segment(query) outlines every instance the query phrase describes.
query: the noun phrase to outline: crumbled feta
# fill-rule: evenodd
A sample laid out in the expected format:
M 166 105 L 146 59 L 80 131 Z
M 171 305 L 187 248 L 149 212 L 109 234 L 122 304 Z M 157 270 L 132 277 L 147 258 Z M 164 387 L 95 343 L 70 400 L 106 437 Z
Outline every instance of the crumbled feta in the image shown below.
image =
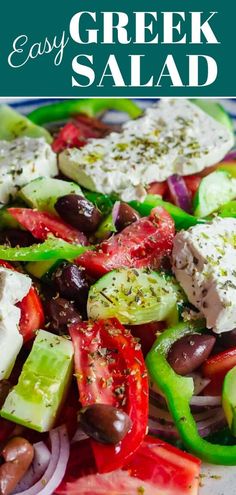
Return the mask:
M 23 186 L 30 181 L 42 176 L 52 177 L 58 174 L 56 154 L 52 150 L 49 144 L 42 138 L 37 138 L 22 137 L 11 141 L 0 141 L 0 203 L 6 204 L 12 197 L 14 197 L 19 188 Z
M 23 298 L 29 291 L 32 283 L 30 277 L 13 270 L 0 266 L 0 306 L 7 303 L 13 305 L 22 300 Z
M 20 309 L 14 305 L 25 297 L 29 291 L 31 286 L 31 280 L 28 276 L 0 266 L 0 380 L 8 378 L 14 365 L 17 356 L 23 344 L 23 338 L 19 331 L 18 327 L 21 315 Z
M 206 318 L 207 328 L 211 328 L 217 333 L 229 331 L 236 327 L 236 219 L 232 218 L 216 218 L 211 223 L 192 227 L 188 230 L 179 232 L 175 237 L 173 251 L 173 270 L 177 279 L 187 295 L 189 300 L 202 314 Z
M 181 99 L 182 100 L 162 100 L 147 110 L 142 118 L 125 123 L 121 133 L 113 133 L 102 139 L 91 139 L 87 145 L 79 149 L 74 148 L 65 150 L 59 155 L 59 167 L 64 174 L 88 189 L 107 194 L 116 193 L 125 201 L 142 198 L 145 194 L 144 187 L 155 181 L 163 181 L 175 173 L 183 175 L 193 174 L 220 161 L 234 144 L 233 134 L 226 128 L 189 101 Z

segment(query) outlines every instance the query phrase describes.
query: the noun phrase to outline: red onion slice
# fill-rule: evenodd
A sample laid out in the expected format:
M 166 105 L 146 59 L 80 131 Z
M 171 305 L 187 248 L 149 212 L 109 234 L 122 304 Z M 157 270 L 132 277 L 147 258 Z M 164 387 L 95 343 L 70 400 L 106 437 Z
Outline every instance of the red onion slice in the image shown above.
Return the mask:
M 34 458 L 32 464 L 25 475 L 22 479 L 17 485 L 13 493 L 16 494 L 20 493 L 23 491 L 27 490 L 32 486 L 42 477 L 46 470 L 50 462 L 51 454 L 44 442 L 39 442 L 34 445 Z
M 190 402 L 190 405 L 205 407 L 209 407 L 220 406 L 221 404 L 221 396 L 193 396 Z
M 199 395 L 210 382 L 211 380 L 207 378 L 203 378 L 200 373 L 194 372 L 192 373 L 188 375 L 186 375 L 194 379 L 194 395 Z
M 167 179 L 168 186 L 173 199 L 175 204 L 186 212 L 191 213 L 192 209 L 190 195 L 183 177 L 177 174 L 174 174 Z
M 66 428 L 65 426 L 60 426 L 49 433 L 51 444 L 51 456 L 49 464 L 45 472 L 41 478 L 32 486 L 28 489 L 18 493 L 18 495 L 52 495 L 54 491 L 63 479 L 68 461 L 69 457 L 69 441 Z
M 231 161 L 236 160 L 236 150 L 232 150 L 232 151 L 228 153 L 222 161 L 224 162 L 227 161 Z

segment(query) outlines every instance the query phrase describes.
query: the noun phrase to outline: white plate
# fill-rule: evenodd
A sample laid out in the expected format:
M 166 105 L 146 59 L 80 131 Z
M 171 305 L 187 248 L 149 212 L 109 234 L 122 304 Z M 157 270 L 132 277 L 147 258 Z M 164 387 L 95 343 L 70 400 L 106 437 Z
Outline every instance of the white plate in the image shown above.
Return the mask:
M 203 465 L 202 472 L 201 485 L 199 495 L 236 495 L 236 483 L 235 479 L 236 471 L 236 467 L 215 466 Z M 9 98 L 7 99 L 0 99 L 1 103 L 5 102 L 10 104 L 19 112 L 26 114 L 41 105 L 58 100 L 59 99 L 31 99 Z M 214 100 L 222 104 L 229 113 L 234 122 L 234 127 L 236 132 L 236 99 L 222 99 L 218 100 Z M 108 123 L 121 123 L 128 118 L 125 114 L 118 113 L 115 111 L 108 111 L 104 120 Z M 144 109 L 151 105 L 156 100 L 152 99 L 134 100 Z

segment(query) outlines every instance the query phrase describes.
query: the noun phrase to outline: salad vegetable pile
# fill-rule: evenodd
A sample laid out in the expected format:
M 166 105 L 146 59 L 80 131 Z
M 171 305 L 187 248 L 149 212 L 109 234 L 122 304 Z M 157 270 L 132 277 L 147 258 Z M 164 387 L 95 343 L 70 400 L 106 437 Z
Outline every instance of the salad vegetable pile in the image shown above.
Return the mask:
M 236 161 L 232 123 L 224 109 L 214 101 L 160 100 L 143 114 L 137 104 L 127 99 L 91 99 L 58 102 L 41 106 L 25 117 L 6 105 L 0 105 L 0 442 L 0 494 L 5 495 L 106 495 L 198 495 L 201 460 L 214 464 L 236 465 Z M 108 109 L 127 113 L 131 119 L 120 127 L 107 125 L 101 117 Z

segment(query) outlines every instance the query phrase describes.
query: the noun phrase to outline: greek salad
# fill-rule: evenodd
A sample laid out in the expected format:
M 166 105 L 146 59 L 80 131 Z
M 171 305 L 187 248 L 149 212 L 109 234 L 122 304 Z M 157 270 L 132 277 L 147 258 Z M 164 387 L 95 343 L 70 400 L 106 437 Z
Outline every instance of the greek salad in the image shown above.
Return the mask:
M 5 105 L 0 105 L 0 447 L 0 493 L 26 495 L 197 495 L 201 482 L 201 463 L 236 466 L 236 158 L 232 123 L 229 116 L 217 102 L 204 100 L 167 99 L 159 100 L 143 113 L 136 102 L 126 99 L 83 99 L 59 101 L 42 105 L 26 116 Z M 130 119 L 121 126 L 105 124 L 103 117 L 107 110 L 126 113 Z

